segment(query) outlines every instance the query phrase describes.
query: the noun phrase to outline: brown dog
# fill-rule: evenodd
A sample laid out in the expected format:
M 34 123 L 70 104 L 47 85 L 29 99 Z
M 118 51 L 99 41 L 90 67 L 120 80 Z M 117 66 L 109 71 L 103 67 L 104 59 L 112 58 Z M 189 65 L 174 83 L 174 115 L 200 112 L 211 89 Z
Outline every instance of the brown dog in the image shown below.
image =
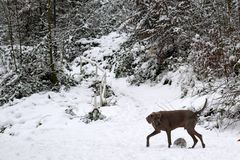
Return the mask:
M 166 131 L 168 140 L 168 145 L 169 149 L 172 144 L 171 139 L 171 131 L 179 127 L 184 127 L 192 138 L 194 142 L 193 146 L 190 148 L 194 148 L 198 141 L 196 137 L 194 136 L 197 136 L 200 140 L 202 144 L 202 147 L 205 148 L 205 145 L 202 139 L 202 135 L 195 131 L 195 127 L 197 122 L 198 116 L 206 107 L 207 105 L 207 98 L 202 109 L 196 112 L 195 112 L 188 110 L 182 110 L 166 111 L 153 112 L 148 117 L 147 115 L 146 119 L 148 123 L 152 124 L 155 130 L 150 134 L 147 137 L 147 141 L 146 146 L 149 147 L 149 141 L 150 137 L 154 136 L 162 131 Z

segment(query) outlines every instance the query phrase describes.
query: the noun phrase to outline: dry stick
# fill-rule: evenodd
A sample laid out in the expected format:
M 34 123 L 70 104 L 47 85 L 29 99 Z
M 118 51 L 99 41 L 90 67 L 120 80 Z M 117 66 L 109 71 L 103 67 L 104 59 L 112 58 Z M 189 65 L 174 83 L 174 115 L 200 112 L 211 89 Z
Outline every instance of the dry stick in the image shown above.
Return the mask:
M 82 65 L 83 61 L 82 63 L 82 58 L 80 56 L 80 74 L 82 74 L 82 67 L 83 63 Z
M 102 93 L 102 86 L 103 85 L 99 84 L 100 90 L 100 96 L 99 94 L 100 98 L 100 106 L 101 108 L 103 104 Z
M 103 75 L 101 84 L 102 88 L 102 92 L 99 93 L 101 93 L 102 103 L 105 104 L 106 102 L 106 98 L 105 100 L 106 94 L 106 73 L 103 74 L 105 75 Z
M 96 94 L 94 96 L 94 108 L 97 108 L 97 105 Z

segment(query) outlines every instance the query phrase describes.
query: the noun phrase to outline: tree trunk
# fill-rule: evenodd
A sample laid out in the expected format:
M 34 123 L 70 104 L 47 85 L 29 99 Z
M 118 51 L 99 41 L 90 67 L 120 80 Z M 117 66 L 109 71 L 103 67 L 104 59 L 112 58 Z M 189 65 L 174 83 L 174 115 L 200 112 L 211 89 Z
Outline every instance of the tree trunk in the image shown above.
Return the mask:
M 54 18 L 53 16 L 53 23 L 55 29 L 56 27 L 56 0 L 53 0 L 53 14 Z
M 53 26 L 54 30 L 53 34 L 54 32 L 54 37 L 56 37 L 56 15 L 57 17 L 56 12 L 56 0 L 53 0 Z M 57 43 L 55 40 L 53 44 L 54 55 L 56 56 L 57 54 Z
M 228 20 L 228 25 L 231 25 L 232 23 L 232 11 L 233 7 L 232 4 L 232 0 L 227 0 L 227 6 Z
M 42 17 L 43 13 L 42 8 L 42 4 L 41 0 L 39 0 L 39 17 Z M 43 22 L 40 22 L 39 29 L 39 31 L 42 31 L 44 29 L 44 25 Z
M 240 0 L 238 0 L 238 25 L 240 31 Z
M 16 14 L 17 28 L 19 43 L 19 57 L 20 69 L 22 66 L 22 60 L 23 62 L 22 57 L 22 43 L 21 32 L 21 28 L 19 20 L 20 17 L 18 15 L 18 10 L 17 5 L 16 3 L 15 10 Z
M 12 20 L 10 16 L 8 19 L 8 33 L 11 47 L 11 51 L 10 51 L 12 59 L 13 59 L 13 63 L 16 71 L 17 71 L 18 67 L 17 68 L 15 53 L 14 48 L 13 44 L 14 45 L 13 31 L 12 26 Z
M 53 60 L 53 54 L 52 50 L 53 46 L 52 33 L 52 13 L 51 0 L 48 0 L 48 47 L 49 51 L 50 65 L 51 73 L 50 80 L 54 85 L 58 83 L 58 79 L 56 74 L 55 67 Z

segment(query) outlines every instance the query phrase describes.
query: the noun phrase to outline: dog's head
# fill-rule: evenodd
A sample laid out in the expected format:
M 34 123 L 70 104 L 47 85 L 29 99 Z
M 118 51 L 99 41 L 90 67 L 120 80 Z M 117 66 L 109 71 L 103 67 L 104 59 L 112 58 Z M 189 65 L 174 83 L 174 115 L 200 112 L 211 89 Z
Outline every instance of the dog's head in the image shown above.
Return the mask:
M 159 113 L 154 112 L 152 113 L 146 117 L 147 122 L 150 124 L 155 123 L 159 121 L 160 121 L 161 117 L 161 113 L 157 112 Z

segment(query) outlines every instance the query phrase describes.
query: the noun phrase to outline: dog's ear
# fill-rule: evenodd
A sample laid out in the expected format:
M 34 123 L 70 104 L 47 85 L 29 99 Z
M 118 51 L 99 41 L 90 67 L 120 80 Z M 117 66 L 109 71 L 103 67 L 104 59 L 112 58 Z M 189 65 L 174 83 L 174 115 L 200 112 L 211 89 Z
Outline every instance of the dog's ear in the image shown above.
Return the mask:
M 152 113 L 146 117 L 146 119 L 149 124 L 153 123 L 153 121 L 155 118 L 155 112 Z
M 163 114 L 160 113 L 156 114 L 156 116 L 160 121 L 162 117 L 162 115 Z
M 156 113 L 154 116 L 154 120 L 157 125 L 160 125 L 161 123 L 162 118 L 162 114 L 160 113 Z

